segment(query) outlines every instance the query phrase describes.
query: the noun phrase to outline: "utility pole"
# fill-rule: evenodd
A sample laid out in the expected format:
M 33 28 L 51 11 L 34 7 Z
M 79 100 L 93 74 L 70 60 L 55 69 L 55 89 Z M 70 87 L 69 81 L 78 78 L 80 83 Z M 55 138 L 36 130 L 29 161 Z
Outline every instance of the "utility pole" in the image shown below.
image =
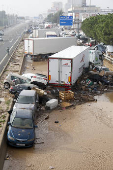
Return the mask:
M 73 12 L 74 14 L 73 7 L 73 0 L 72 1 L 72 10 L 73 22 L 73 30 L 74 28 L 74 17 Z
M 91 0 L 90 0 L 90 4 L 89 13 L 89 18 L 91 15 Z

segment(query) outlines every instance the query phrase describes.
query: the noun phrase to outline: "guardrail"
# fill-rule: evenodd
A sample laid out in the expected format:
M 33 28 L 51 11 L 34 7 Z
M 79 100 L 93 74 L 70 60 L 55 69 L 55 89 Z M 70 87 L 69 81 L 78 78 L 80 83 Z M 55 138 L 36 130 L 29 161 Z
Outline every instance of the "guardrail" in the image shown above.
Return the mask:
M 105 58 L 107 60 L 113 64 L 113 58 L 109 57 L 111 56 L 106 55 Z
M 11 48 L 9 52 L 10 54 L 11 55 L 6 54 L 6 57 L 3 58 L 7 59 L 7 61 L 1 73 L 0 74 L 0 79 L 1 77 L 9 62 L 16 50 L 18 48 L 19 44 L 23 38 L 24 34 L 23 32 L 22 34 L 17 40 L 14 44 L 12 48 Z M 10 56 L 10 57 L 9 58 L 9 56 Z

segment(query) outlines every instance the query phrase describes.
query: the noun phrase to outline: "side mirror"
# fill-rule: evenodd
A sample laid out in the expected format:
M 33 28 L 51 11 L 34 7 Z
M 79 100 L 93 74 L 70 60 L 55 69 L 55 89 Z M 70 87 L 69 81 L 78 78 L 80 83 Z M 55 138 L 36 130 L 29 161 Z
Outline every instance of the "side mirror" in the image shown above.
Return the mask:
M 9 114 L 13 113 L 12 112 L 12 110 L 8 111 Z
M 9 123 L 8 121 L 8 126 L 11 125 L 10 121 Z
M 12 100 L 15 102 L 18 100 L 14 99 Z
M 34 125 L 34 128 L 38 128 L 38 126 L 36 125 Z

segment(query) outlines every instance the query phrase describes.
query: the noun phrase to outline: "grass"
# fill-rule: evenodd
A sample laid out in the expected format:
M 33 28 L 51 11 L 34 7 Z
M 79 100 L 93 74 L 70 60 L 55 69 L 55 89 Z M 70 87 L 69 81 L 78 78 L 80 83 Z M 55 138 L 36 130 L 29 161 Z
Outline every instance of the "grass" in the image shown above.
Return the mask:
M 4 123 L 5 121 L 6 120 L 1 120 L 0 118 L 0 123 Z
M 2 115 L 1 118 L 5 119 L 6 117 L 6 115 Z
M 7 105 L 7 110 L 8 110 L 11 102 L 12 101 L 8 100 L 4 103 Z
M 9 106 L 11 101 L 9 100 L 8 100 L 4 103 Z

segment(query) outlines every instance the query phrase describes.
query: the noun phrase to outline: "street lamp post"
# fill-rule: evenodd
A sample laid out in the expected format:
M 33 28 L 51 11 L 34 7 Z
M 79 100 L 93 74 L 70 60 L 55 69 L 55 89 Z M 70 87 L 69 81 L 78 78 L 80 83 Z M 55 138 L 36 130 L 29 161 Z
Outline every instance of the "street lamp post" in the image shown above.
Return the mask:
M 73 12 L 74 14 L 73 7 L 73 0 L 72 1 L 72 10 L 73 22 L 73 30 L 74 28 L 74 17 Z
M 89 13 L 89 18 L 91 15 L 91 0 L 90 0 L 90 4 Z

